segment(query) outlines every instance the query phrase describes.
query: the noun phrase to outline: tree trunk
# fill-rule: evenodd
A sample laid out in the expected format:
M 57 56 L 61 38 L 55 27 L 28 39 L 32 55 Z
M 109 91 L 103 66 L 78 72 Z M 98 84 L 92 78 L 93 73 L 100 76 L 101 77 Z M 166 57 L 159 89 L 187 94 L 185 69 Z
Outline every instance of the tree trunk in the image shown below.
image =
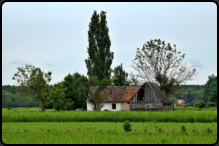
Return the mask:
M 96 104 L 93 104 L 94 106 L 95 111 L 97 111 L 97 109 Z

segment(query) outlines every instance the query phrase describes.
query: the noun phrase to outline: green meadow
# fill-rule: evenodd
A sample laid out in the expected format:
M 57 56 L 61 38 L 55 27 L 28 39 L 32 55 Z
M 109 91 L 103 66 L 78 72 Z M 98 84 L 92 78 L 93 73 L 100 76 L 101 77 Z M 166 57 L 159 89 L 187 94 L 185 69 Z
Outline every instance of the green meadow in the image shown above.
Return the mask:
M 103 144 L 108 143 L 129 144 L 136 144 L 140 143 L 144 144 L 160 144 L 164 143 L 175 144 L 214 144 L 217 140 L 217 123 L 181 123 L 161 122 L 157 123 L 151 122 L 131 122 L 132 127 L 132 132 L 124 132 L 123 127 L 123 123 L 119 122 L 118 123 L 108 122 L 22 122 L 12 123 L 6 122 L 8 123 L 2 123 L 2 141 L 7 144 L 73 144 L 81 144 L 85 143 L 90 144 Z M 184 125 L 187 131 L 182 132 L 181 126 Z M 207 129 L 209 129 L 213 132 L 208 132 Z
M 38 108 L 22 108 L 2 109 L 2 141 L 6 144 L 84 144 L 115 144 L 113 143 L 121 144 L 165 144 L 214 144 L 217 140 L 217 108 L 207 109 L 176 107 L 177 111 L 160 112 L 142 111 L 119 111 L 115 112 L 107 111 L 96 112 L 92 111 L 63 111 L 57 112 L 52 109 L 48 109 L 43 112 Z M 123 123 L 125 120 L 129 120 L 132 126 L 130 132 L 125 132 L 123 128 Z
M 147 111 L 114 111 L 116 112 L 110 111 L 100 111 L 102 112 L 94 111 L 65 111 L 57 112 L 53 110 L 50 110 L 43 112 L 38 111 L 38 109 L 13 110 L 13 109 L 9 110 L 5 109 L 2 112 L 2 122 L 125 122 L 123 121 L 128 120 L 131 122 L 152 122 L 150 121 L 160 122 L 204 122 L 202 123 L 209 122 L 217 122 L 217 111 L 215 110 L 185 110 L 153 112 Z

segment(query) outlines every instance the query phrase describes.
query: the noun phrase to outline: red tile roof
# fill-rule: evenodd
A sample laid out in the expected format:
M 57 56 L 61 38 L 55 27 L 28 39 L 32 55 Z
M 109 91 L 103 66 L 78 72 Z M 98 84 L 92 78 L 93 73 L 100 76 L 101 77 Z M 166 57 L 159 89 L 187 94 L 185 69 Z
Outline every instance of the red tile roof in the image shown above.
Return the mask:
M 177 100 L 178 105 L 179 104 L 184 103 L 186 102 L 182 99 L 181 99 Z
M 123 97 L 123 101 L 130 101 L 130 100 L 141 87 L 142 86 L 126 86 L 126 90 L 124 96 Z

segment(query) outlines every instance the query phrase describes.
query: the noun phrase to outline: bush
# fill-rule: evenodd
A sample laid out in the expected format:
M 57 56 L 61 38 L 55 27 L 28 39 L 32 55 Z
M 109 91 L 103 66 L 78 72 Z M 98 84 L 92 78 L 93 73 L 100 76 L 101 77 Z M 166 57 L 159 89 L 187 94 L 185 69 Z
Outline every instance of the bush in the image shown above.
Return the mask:
M 215 102 L 210 102 L 206 105 L 209 107 L 217 107 L 217 103 Z
M 127 119 L 124 123 L 123 127 L 126 133 L 127 132 L 132 130 L 131 127 L 132 126 L 128 120 Z
M 186 132 L 186 128 L 183 124 L 181 127 L 182 133 Z
M 214 131 L 209 128 L 208 127 L 205 131 L 206 134 L 213 133 L 213 132 Z
M 200 101 L 197 102 L 193 105 L 196 107 L 201 108 L 205 108 L 206 106 L 206 105 L 205 101 L 200 100 Z

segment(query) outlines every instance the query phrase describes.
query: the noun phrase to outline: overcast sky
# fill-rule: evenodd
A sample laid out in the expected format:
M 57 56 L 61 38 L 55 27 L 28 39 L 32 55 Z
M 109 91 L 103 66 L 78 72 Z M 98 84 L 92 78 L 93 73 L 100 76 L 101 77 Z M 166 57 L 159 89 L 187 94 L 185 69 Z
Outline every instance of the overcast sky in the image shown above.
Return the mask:
M 84 60 L 88 58 L 87 48 L 88 46 L 88 34 L 87 34 L 89 22 L 95 9 L 99 15 L 101 10 L 106 11 L 106 17 L 109 30 L 109 34 L 111 42 L 111 51 L 114 52 L 114 59 L 111 67 L 113 68 L 123 63 L 123 67 L 127 72 L 131 71 L 132 60 L 134 60 L 137 48 L 142 48 L 143 44 L 151 39 L 160 39 L 172 45 L 176 43 L 176 50 L 186 54 L 184 61 L 193 66 L 199 72 L 194 81 L 188 81 L 186 84 L 204 85 L 208 79 L 208 76 L 212 74 L 217 75 L 217 8 L 216 4 L 212 2 L 208 2 L 182 3 L 178 2 L 154 3 L 150 2 L 138 3 L 81 3 L 77 2 L 67 3 L 61 3 L 57 2 L 53 3 L 35 3 L 31 2 L 25 3 L 7 2 L 2 5 L 2 85 L 13 85 L 17 82 L 12 79 L 13 74 L 17 72 L 17 67 L 23 67 L 27 64 L 31 64 L 36 67 L 40 67 L 45 72 L 52 71 L 52 84 L 62 81 L 68 73 L 72 74 L 76 72 L 87 76 L 87 68 Z

